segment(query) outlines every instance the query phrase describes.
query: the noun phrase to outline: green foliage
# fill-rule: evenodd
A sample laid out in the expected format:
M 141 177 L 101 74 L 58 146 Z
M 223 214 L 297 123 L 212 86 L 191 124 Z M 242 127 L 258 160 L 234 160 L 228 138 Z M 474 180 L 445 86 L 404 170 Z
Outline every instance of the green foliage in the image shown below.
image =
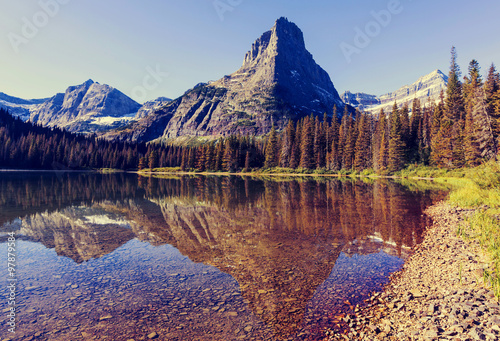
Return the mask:
M 236 124 L 238 125 L 236 126 L 249 127 L 257 125 L 255 124 L 257 123 L 253 121 L 248 119 L 239 119 Z

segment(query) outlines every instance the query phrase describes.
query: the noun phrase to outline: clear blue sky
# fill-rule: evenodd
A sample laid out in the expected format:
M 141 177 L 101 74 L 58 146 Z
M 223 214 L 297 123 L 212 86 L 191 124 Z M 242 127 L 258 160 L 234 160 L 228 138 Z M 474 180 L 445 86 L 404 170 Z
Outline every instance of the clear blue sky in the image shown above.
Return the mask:
M 424 0 L 400 0 L 397 9 L 388 22 L 376 27 L 372 11 L 386 10 L 395 0 L 312 1 L 286 0 L 103 0 L 26 0 L 20 1 L 0 0 L 0 91 L 17 97 L 28 98 L 48 97 L 89 79 L 113 86 L 140 102 L 162 96 L 176 98 L 197 83 L 217 79 L 238 69 L 253 41 L 272 26 L 277 18 L 284 16 L 299 26 L 304 33 L 307 48 L 313 55 L 317 63 L 327 71 L 339 93 L 348 90 L 379 95 L 394 90 L 438 68 L 448 73 L 451 46 L 456 45 L 460 65 L 464 74 L 471 59 L 478 59 L 484 74 L 492 62 L 500 66 L 500 2 L 496 0 L 464 0 L 446 1 Z M 365 33 L 367 24 L 372 36 L 371 41 L 353 54 L 349 63 L 341 49 L 342 43 L 355 47 L 356 27 Z

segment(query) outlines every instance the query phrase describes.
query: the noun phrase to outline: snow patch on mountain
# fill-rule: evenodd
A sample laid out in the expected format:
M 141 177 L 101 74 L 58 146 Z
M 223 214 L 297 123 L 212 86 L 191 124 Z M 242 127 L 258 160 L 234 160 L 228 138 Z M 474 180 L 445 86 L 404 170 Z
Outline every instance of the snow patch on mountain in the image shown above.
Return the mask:
M 400 108 L 407 102 L 410 108 L 415 99 L 419 99 L 420 103 L 424 106 L 428 101 L 435 102 L 439 99 L 441 91 L 445 91 L 448 83 L 448 78 L 444 73 L 439 70 L 434 70 L 433 72 L 421 77 L 415 82 L 410 85 L 406 85 L 393 92 L 378 96 L 362 93 L 352 93 L 348 91 L 344 92 L 341 96 L 344 102 L 362 110 L 368 112 L 375 114 L 379 113 L 382 108 L 386 112 L 391 112 L 395 100 Z

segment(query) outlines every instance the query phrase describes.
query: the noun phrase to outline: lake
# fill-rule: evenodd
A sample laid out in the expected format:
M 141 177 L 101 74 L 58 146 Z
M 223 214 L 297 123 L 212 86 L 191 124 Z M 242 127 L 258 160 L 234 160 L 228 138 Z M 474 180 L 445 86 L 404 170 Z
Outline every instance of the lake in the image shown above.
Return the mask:
M 0 337 L 18 340 L 322 340 L 325 328 L 339 328 L 343 314 L 351 311 L 386 283 L 390 274 L 398 270 L 422 238 L 422 233 L 431 221 L 422 213 L 429 205 L 445 197 L 445 190 L 433 190 L 426 183 L 405 185 L 387 180 L 360 180 L 310 177 L 290 178 L 271 177 L 175 176 L 164 178 L 146 178 L 131 174 L 0 172 L 0 256 L 3 264 L 0 276 L 2 292 L 7 293 L 15 278 L 15 333 L 9 333 L 9 308 L 7 294 L 0 303 L 2 313 Z M 8 245 L 15 247 L 14 255 L 8 255 Z M 14 263 L 8 271 L 8 256 Z

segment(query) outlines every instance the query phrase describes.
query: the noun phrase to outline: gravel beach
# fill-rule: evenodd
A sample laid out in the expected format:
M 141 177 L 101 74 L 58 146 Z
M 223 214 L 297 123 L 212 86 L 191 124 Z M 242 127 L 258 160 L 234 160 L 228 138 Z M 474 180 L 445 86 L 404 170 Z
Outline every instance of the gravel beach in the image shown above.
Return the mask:
M 465 240 L 457 235 L 457 228 L 472 211 L 453 207 L 442 202 L 427 209 L 426 214 L 433 218 L 433 225 L 426 230 L 424 240 L 406 262 L 402 270 L 393 274 L 389 283 L 382 292 L 372 295 L 364 307 L 357 307 L 351 314 L 344 317 L 343 322 L 345 327 L 343 331 L 329 330 L 328 340 L 500 340 L 500 307 L 492 292 L 483 287 L 483 270 L 488 267 L 488 259 L 482 252 L 477 242 Z

